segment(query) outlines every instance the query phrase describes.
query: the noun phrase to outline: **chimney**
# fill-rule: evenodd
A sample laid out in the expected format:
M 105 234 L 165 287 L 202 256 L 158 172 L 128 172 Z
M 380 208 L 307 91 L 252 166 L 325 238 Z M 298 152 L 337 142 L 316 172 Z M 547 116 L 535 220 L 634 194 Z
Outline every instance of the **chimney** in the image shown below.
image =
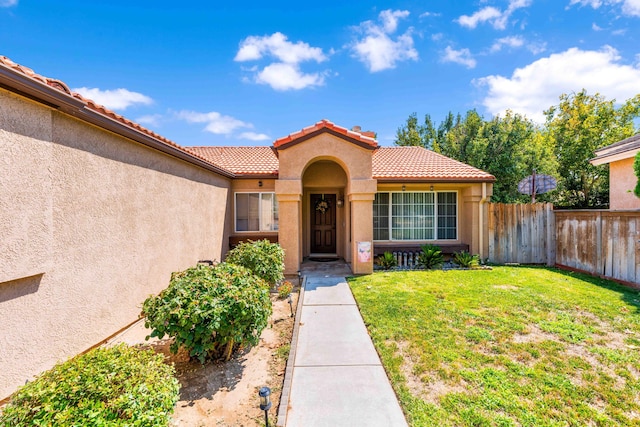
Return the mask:
M 361 135 L 375 139 L 376 137 L 376 133 L 372 131 L 365 131 L 360 133 L 363 134 Z
M 361 133 L 361 126 L 353 126 L 351 130 L 354 132 Z

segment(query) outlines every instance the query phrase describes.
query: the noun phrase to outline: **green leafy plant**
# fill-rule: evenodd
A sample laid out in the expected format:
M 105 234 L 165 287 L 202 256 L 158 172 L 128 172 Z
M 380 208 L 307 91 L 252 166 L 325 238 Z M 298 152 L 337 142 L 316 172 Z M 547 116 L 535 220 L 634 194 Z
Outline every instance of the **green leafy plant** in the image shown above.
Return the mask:
M 427 269 L 431 269 L 439 267 L 443 263 L 444 259 L 442 254 L 442 250 L 437 246 L 428 244 L 421 246 L 421 251 L 418 257 L 417 261 L 418 265 L 422 267 Z
M 55 366 L 21 388 L 12 396 L 10 402 L 0 414 L 0 425 L 9 426 L 167 426 L 179 395 L 179 384 L 174 375 L 174 368 L 164 363 L 162 355 L 121 344 L 110 348 L 98 348 Z
M 472 255 L 465 250 L 458 252 L 454 252 L 452 257 L 452 261 L 457 265 L 463 268 L 476 268 L 479 264 L 479 259 L 478 255 Z
M 204 363 L 205 359 L 222 357 L 228 361 L 235 347 L 246 344 L 257 345 L 260 334 L 266 326 L 272 310 L 268 284 L 242 266 L 226 263 L 221 263 L 215 266 L 199 266 L 177 273 L 173 273 L 169 287 L 156 296 L 148 298 L 143 305 L 142 314 L 146 316 L 145 326 L 153 330 L 150 336 L 162 338 L 166 335 L 175 338 L 170 348 L 175 354 L 181 346 L 188 350 L 190 357 L 196 358 Z
M 635 188 L 634 189 L 634 193 L 636 197 L 640 198 L 640 152 L 638 152 L 635 157 L 633 166 L 634 168 L 635 174 L 637 178 L 637 183 Z
M 383 254 L 379 256 L 377 262 L 379 266 L 386 270 L 389 270 L 397 266 L 397 260 L 395 256 L 390 252 L 389 253 L 388 251 L 383 253 Z
M 226 262 L 240 265 L 247 268 L 254 274 L 266 281 L 268 284 L 273 285 L 284 278 L 284 251 L 280 245 L 264 239 L 265 240 L 242 242 L 233 249 L 229 251 L 226 258 Z
M 284 299 L 288 297 L 291 293 L 293 289 L 293 287 L 292 283 L 288 281 L 284 281 L 278 288 L 278 296 L 280 299 Z

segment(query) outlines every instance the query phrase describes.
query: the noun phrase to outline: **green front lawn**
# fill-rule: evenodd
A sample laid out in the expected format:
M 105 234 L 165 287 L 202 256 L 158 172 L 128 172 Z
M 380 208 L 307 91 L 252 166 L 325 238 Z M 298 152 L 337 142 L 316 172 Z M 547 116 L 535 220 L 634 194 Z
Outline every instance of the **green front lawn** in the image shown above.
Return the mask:
M 587 276 L 545 268 L 497 267 L 492 270 L 387 272 L 350 279 L 350 284 L 371 335 L 410 424 L 414 426 L 581 426 L 640 425 L 640 292 Z

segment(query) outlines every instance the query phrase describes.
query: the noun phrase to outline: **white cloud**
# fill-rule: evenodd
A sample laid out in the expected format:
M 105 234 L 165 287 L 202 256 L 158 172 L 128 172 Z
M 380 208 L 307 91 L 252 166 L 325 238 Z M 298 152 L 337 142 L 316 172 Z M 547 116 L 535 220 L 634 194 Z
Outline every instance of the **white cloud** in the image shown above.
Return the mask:
M 518 48 L 523 46 L 525 42 L 521 36 L 508 36 L 510 37 L 505 37 L 497 39 L 493 44 L 490 49 L 491 52 L 496 52 L 501 50 L 505 46 L 512 48 Z
M 640 0 L 570 0 L 569 6 L 577 4 L 581 6 L 589 6 L 595 9 L 597 9 L 604 5 L 613 6 L 621 5 L 621 9 L 622 13 L 629 16 L 633 16 L 640 17 Z
M 570 5 L 580 4 L 582 6 L 590 6 L 595 9 L 599 8 L 603 3 L 601 0 L 570 0 Z
M 252 128 L 253 125 L 234 118 L 230 116 L 226 116 L 216 112 L 202 113 L 184 110 L 176 113 L 177 118 L 187 121 L 189 123 L 206 123 L 204 130 L 211 133 L 216 134 L 228 135 L 237 129 L 242 128 Z
M 398 36 L 394 39 L 390 36 L 397 31 L 398 19 L 403 19 L 409 16 L 409 11 L 398 11 L 386 10 L 379 13 L 379 19 L 382 24 L 376 24 L 371 21 L 366 21 L 360 24 L 357 29 L 366 35 L 364 38 L 358 40 L 351 45 L 353 56 L 362 62 L 368 67 L 370 72 L 376 72 L 396 67 L 397 62 L 408 60 L 418 60 L 418 53 L 413 44 L 413 39 L 411 34 L 414 29 L 410 28 L 403 34 Z
M 469 49 L 465 48 L 458 50 L 453 49 L 449 46 L 447 46 L 441 58 L 442 62 L 451 62 L 459 64 L 464 66 L 470 69 L 475 68 L 476 64 L 476 60 L 472 56 Z
M 303 73 L 299 63 L 310 61 L 321 63 L 328 59 L 321 48 L 311 46 L 307 43 L 300 41 L 296 43 L 290 42 L 285 34 L 277 32 L 269 36 L 250 36 L 242 41 L 234 60 L 238 62 L 253 61 L 269 58 L 275 60 L 261 69 L 257 66 L 242 68 L 252 75 L 251 79 L 245 77 L 242 81 L 251 81 L 261 84 L 267 84 L 276 90 L 289 90 L 294 89 L 298 90 L 303 88 L 323 85 L 325 73 Z
M 93 88 L 82 87 L 72 89 L 73 92 L 77 92 L 83 96 L 92 100 L 96 103 L 113 110 L 124 110 L 130 106 L 138 104 L 149 105 L 153 103 L 152 98 L 137 92 L 133 92 L 123 88 L 112 90 L 102 90 L 98 88 Z
M 504 30 L 506 27 L 510 17 L 516 10 L 530 6 L 533 0 L 510 0 L 507 8 L 504 12 L 494 7 L 490 6 L 485 7 L 477 11 L 471 15 L 463 15 L 458 18 L 457 21 L 461 26 L 472 29 L 476 28 L 479 24 L 487 22 L 491 24 L 495 30 Z
M 243 132 L 237 137 L 240 139 L 245 139 L 253 141 L 262 141 L 269 140 L 272 138 L 267 135 L 263 133 L 247 132 Z
M 640 67 L 620 63 L 621 57 L 613 47 L 605 46 L 601 51 L 586 51 L 575 48 L 540 59 L 522 68 L 517 68 L 510 78 L 498 75 L 492 75 L 476 80 L 477 84 L 488 88 L 488 92 L 482 103 L 491 114 L 500 114 L 508 109 L 523 114 L 540 123 L 544 122 L 543 111 L 558 103 L 559 96 L 563 93 L 578 92 L 584 88 L 591 93 L 599 93 L 606 97 L 623 101 L 640 93 Z
M 297 64 L 279 63 L 274 63 L 267 66 L 255 75 L 255 80 L 257 83 L 270 85 L 273 89 L 283 91 L 294 89 L 299 90 L 307 87 L 320 86 L 324 84 L 324 75 L 319 73 L 310 74 L 301 72 Z
M 442 40 L 444 36 L 444 34 L 442 33 L 436 33 L 431 35 L 431 40 L 436 42 Z
M 502 12 L 494 7 L 486 7 L 482 9 L 469 16 L 465 15 L 460 16 L 457 21 L 460 25 L 471 29 L 476 28 L 479 23 L 483 23 L 487 21 L 494 21 L 502 16 Z
M 438 17 L 442 15 L 441 13 L 431 12 L 427 11 L 419 15 L 419 18 L 434 17 Z
M 526 46 L 529 51 L 535 55 L 537 55 L 546 51 L 547 47 L 547 43 L 545 42 L 534 43 L 530 43 Z
M 403 19 L 409 17 L 409 11 L 406 10 L 402 11 L 399 10 L 393 11 L 391 9 L 380 12 L 379 17 L 383 25 L 383 29 L 385 33 L 390 34 L 394 33 L 397 29 L 398 23 L 398 19 Z
M 6 8 L 14 6 L 18 4 L 18 0 L 0 0 L 0 7 Z
M 153 114 L 149 115 L 145 115 L 137 118 L 135 121 L 141 124 L 152 126 L 159 126 L 160 122 L 163 117 L 161 114 Z
M 266 55 L 274 57 L 280 61 L 286 63 L 295 64 L 306 61 L 313 60 L 317 62 L 323 62 L 327 59 L 321 48 L 313 47 L 306 43 L 300 41 L 296 43 L 291 43 L 284 34 L 277 32 L 269 36 L 250 36 L 241 42 L 239 49 L 234 60 L 239 62 L 257 60 L 261 59 Z
M 595 31 L 601 31 L 604 29 L 602 28 L 595 23 L 592 23 L 592 30 Z

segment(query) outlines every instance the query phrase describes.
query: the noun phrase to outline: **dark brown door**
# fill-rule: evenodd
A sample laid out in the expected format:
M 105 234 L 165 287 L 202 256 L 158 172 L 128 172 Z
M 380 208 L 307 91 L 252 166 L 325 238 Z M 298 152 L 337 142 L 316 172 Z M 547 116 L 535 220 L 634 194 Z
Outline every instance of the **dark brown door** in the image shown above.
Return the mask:
M 335 194 L 326 195 L 316 194 L 311 194 L 311 204 L 310 208 L 311 226 L 311 253 L 336 253 L 336 198 Z

